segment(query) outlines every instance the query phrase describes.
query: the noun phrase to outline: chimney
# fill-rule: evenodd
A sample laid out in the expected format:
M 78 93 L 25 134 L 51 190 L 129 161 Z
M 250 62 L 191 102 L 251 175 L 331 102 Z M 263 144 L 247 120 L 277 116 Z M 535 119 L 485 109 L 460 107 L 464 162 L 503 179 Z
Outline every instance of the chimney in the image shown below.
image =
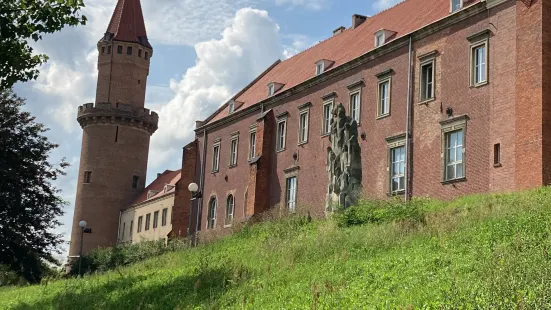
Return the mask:
M 354 29 L 359 26 L 366 21 L 368 17 L 366 16 L 361 15 L 357 14 L 354 14 L 352 17 L 352 29 Z
M 162 174 L 163 173 L 157 173 L 157 178 L 159 178 Z
M 333 36 L 335 36 L 343 32 L 346 28 L 343 26 L 341 26 L 339 27 L 333 31 Z

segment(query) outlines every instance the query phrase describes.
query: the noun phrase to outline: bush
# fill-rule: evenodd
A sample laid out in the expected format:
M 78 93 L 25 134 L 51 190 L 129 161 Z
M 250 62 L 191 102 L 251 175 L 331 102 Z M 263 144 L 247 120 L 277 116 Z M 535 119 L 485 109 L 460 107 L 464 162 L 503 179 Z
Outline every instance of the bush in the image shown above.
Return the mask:
M 362 199 L 355 205 L 345 209 L 340 207 L 333 216 L 340 227 L 346 227 L 371 223 L 377 224 L 398 221 L 405 221 L 421 223 L 425 222 L 426 205 L 430 204 L 431 200 L 423 198 L 415 198 L 410 201 L 406 202 L 399 199 L 387 200 L 372 200 Z

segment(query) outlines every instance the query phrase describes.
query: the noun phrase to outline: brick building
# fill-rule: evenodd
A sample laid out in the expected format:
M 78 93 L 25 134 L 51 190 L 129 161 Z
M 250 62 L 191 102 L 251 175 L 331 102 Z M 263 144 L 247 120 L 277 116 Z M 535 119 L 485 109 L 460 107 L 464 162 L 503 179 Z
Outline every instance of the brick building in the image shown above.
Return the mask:
M 184 147 L 179 178 L 174 184 L 170 236 L 184 236 L 197 230 L 224 229 L 280 204 L 292 210 L 300 206 L 315 216 L 323 216 L 328 180 L 326 166 L 332 108 L 340 102 L 357 122 L 361 149 L 363 195 L 375 198 L 425 196 L 447 199 L 471 193 L 512 191 L 549 184 L 551 179 L 551 102 L 547 72 L 551 67 L 551 24 L 542 22 L 551 18 L 551 2 L 542 0 L 407 0 L 372 17 L 354 15 L 350 27 L 338 27 L 330 38 L 289 59 L 276 62 L 205 120 L 196 122 L 196 139 Z M 84 129 L 82 154 L 72 239 L 79 240 L 78 220 L 86 216 L 94 220 L 100 230 L 91 247 L 112 245 L 117 239 L 117 223 L 121 210 L 128 208 L 143 191 L 149 138 L 156 128 L 157 116 L 143 108 L 146 78 L 152 49 L 147 40 L 138 0 L 120 0 L 106 35 L 98 44 L 100 54 L 97 103 L 79 108 L 79 121 Z M 195 182 L 200 190 L 193 197 L 187 187 Z M 128 110 L 135 121 L 128 121 Z

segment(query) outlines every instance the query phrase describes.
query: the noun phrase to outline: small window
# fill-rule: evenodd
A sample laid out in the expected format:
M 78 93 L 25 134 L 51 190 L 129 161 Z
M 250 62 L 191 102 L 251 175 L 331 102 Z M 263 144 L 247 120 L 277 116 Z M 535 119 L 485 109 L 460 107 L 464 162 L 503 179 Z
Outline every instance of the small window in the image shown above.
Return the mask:
M 132 48 L 133 47 L 129 46 L 127 48 L 127 55 L 132 55 Z
M 149 59 L 149 54 L 146 50 L 144 59 L 147 60 Z
M 487 43 L 485 40 L 484 42 L 474 45 L 471 48 L 471 86 L 476 86 L 484 84 L 487 82 Z
M 307 143 L 308 139 L 308 133 L 309 127 L 308 129 L 309 121 L 309 111 L 308 110 L 300 112 L 299 119 L 299 144 Z
M 140 57 L 141 59 L 142 55 L 142 49 L 139 49 L 138 52 L 138 57 Z
M 123 240 L 124 240 L 124 236 L 126 232 L 126 223 L 123 223 L 121 234 L 120 239 Z
M 270 96 L 274 95 L 275 91 L 275 86 L 272 82 L 272 84 L 269 84 L 268 87 L 268 96 Z
M 286 183 L 286 203 L 287 207 L 290 212 L 295 212 L 296 208 L 296 202 L 297 182 L 297 178 L 298 177 L 295 176 L 287 178 Z
M 118 45 L 117 48 L 117 52 L 118 54 L 122 54 L 123 48 L 121 45 Z
M 153 220 L 153 229 L 156 229 L 158 226 L 159 211 L 155 211 L 154 213 Z
M 324 71 L 324 63 L 325 62 L 321 61 L 316 64 L 316 75 L 319 75 L 323 73 Z
M 162 226 L 166 226 L 167 224 L 168 208 L 164 208 L 162 211 L 162 220 L 161 222 Z
M 420 95 L 420 101 L 426 101 L 434 98 L 434 60 L 421 64 L 420 72 L 421 76 Z
M 383 33 L 378 33 L 380 34 L 376 34 L 375 41 L 375 47 L 379 47 L 383 45 L 384 45 L 385 41 L 385 34 Z
M 326 135 L 330 133 L 331 129 L 331 122 L 333 106 L 333 101 L 329 101 L 324 104 L 323 109 L 323 118 L 322 131 L 322 135 Z
M 133 219 L 130 223 L 129 232 L 129 237 L 131 238 L 133 234 Z
M 228 105 L 228 109 L 230 114 L 234 112 L 235 110 L 235 103 L 234 101 L 230 101 Z
M 132 181 L 132 188 L 136 189 L 138 187 L 139 177 L 139 176 L 134 175 Z
M 494 144 L 494 167 L 495 165 L 497 167 L 501 165 L 501 160 L 500 147 L 500 143 L 496 143 L 498 144 Z
M 217 202 L 216 198 L 212 198 L 210 202 L 209 201 L 209 205 L 207 217 L 207 229 L 211 229 L 215 228 L 216 220 L 216 216 Z
M 143 217 L 144 216 L 139 216 L 138 221 L 137 233 L 140 233 L 142 231 Z
M 237 165 L 238 147 L 238 138 L 236 137 L 234 138 L 232 138 L 230 145 L 230 167 L 236 166 Z
M 355 120 L 358 124 L 360 121 L 360 93 L 361 92 L 357 91 L 350 94 L 350 110 L 351 118 Z
M 379 81 L 378 88 L 378 101 L 377 99 L 378 104 L 377 109 L 378 117 L 382 117 L 386 116 L 390 114 L 390 79 L 387 79 L 380 82 Z
M 225 225 L 231 225 L 233 221 L 234 213 L 234 197 L 233 195 L 229 195 L 227 199 L 226 216 L 225 221 Z
M 105 54 L 105 47 L 103 46 L 101 50 L 101 54 Z
M 398 193 L 405 190 L 405 145 L 390 149 L 390 193 Z
M 110 45 L 108 46 L 107 47 L 107 54 L 111 54 L 111 45 Z
M 277 136 L 276 147 L 276 151 L 281 151 L 285 149 L 286 139 L 286 119 L 278 121 L 277 128 Z
M 85 171 L 84 174 L 84 179 L 83 183 L 88 184 L 86 183 L 91 183 L 91 176 L 92 172 L 90 171 Z
M 218 172 L 219 170 L 220 149 L 220 144 L 215 144 L 213 147 L 213 152 L 212 167 L 212 171 L 214 172 Z
M 464 176 L 463 149 L 464 151 L 463 140 L 463 130 L 454 131 L 445 133 L 445 181 L 453 180 L 463 178 Z
M 145 231 L 148 231 L 150 229 L 151 215 L 150 213 L 146 215 L 145 227 Z
M 250 133 L 249 152 L 249 158 L 251 159 L 255 157 L 256 155 L 256 131 L 251 131 Z
M 462 1 L 464 0 L 451 0 L 451 12 L 455 12 L 459 10 L 461 10 L 462 6 Z

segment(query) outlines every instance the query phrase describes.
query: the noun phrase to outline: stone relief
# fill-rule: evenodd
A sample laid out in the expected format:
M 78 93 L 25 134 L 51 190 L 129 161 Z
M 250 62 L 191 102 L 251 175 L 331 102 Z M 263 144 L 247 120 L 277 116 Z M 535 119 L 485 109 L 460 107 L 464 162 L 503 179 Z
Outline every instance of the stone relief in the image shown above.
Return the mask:
M 357 122 L 346 114 L 343 104 L 339 103 L 333 108 L 331 121 L 331 129 L 329 139 L 331 145 L 327 150 L 327 162 L 328 182 L 326 202 L 326 213 L 332 213 L 336 206 L 348 207 L 356 202 L 361 191 L 362 172 L 361 159 L 361 148 L 358 142 L 358 129 Z

